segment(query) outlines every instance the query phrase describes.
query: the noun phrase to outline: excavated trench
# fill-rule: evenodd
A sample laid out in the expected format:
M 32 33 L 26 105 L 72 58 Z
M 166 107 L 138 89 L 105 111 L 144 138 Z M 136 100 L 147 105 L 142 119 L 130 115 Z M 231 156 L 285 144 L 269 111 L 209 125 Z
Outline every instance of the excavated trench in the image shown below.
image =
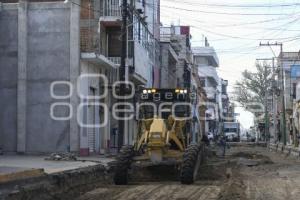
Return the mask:
M 162 167 L 154 167 L 141 169 L 137 168 L 131 170 L 129 185 L 123 186 L 117 186 L 112 183 L 112 176 L 113 172 L 99 166 L 83 171 L 73 171 L 68 173 L 56 175 L 52 177 L 47 177 L 35 183 L 20 185 L 14 189 L 13 194 L 2 199 L 24 200 L 35 199 L 44 200 L 61 199 L 66 200 L 70 199 L 87 200 L 96 200 L 100 199 L 109 200 L 122 200 L 159 199 L 163 200 L 172 199 L 182 200 L 191 199 L 212 199 L 221 200 L 250 199 L 249 187 L 249 177 L 264 170 L 269 171 L 273 166 L 273 162 L 268 156 L 257 151 L 253 148 L 247 148 L 247 151 L 240 147 L 234 147 L 225 158 L 216 155 L 214 151 L 209 152 L 209 159 L 200 167 L 197 180 L 194 184 L 188 185 L 181 185 L 178 179 L 178 168 L 168 166 Z

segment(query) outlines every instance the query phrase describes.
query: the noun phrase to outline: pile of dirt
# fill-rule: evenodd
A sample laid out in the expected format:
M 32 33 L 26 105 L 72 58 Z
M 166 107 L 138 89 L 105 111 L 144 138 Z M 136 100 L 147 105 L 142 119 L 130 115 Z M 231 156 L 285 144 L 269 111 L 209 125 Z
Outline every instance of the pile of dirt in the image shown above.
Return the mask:
M 58 161 L 76 161 L 77 159 L 75 154 L 71 153 L 52 153 L 49 157 L 45 158 L 45 160 Z
M 235 178 L 233 179 L 231 179 L 225 184 L 223 186 L 220 193 L 219 192 L 218 200 L 236 200 L 240 199 L 241 200 L 245 200 L 247 199 L 245 191 L 246 190 L 246 186 L 244 184 L 242 180 Z
M 238 165 L 236 161 L 230 160 L 226 165 L 227 167 L 223 174 L 225 174 L 227 179 L 223 182 L 220 193 L 219 194 L 217 199 L 220 200 L 245 200 L 247 199 L 246 190 L 246 186 L 244 183 L 244 178 L 242 174 L 240 173 L 241 167 L 242 166 Z

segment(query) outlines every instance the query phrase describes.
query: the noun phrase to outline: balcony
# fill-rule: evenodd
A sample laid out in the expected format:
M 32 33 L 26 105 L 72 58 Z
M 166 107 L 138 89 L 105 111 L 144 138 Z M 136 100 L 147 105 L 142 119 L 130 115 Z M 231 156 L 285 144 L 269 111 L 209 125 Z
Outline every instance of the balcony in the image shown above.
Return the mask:
M 98 54 L 94 52 L 88 52 L 90 53 L 85 52 L 81 52 L 81 59 L 84 61 L 90 62 L 94 64 L 100 65 L 107 69 L 116 69 L 117 67 L 115 63 L 114 63 L 106 57 L 100 54 Z
M 171 36 L 174 35 L 174 31 L 170 28 L 172 27 L 160 27 L 160 41 L 163 42 L 170 42 L 171 40 Z
M 213 47 L 194 47 L 192 50 L 194 54 L 194 58 L 199 57 L 204 57 L 208 59 L 212 66 L 217 67 L 219 66 L 219 60 L 217 55 Z
M 121 24 L 121 18 L 122 14 L 120 5 L 119 4 L 119 0 L 103 0 L 101 3 L 100 9 L 100 13 L 101 17 L 100 16 L 99 21 L 102 25 L 107 26 L 120 26 Z

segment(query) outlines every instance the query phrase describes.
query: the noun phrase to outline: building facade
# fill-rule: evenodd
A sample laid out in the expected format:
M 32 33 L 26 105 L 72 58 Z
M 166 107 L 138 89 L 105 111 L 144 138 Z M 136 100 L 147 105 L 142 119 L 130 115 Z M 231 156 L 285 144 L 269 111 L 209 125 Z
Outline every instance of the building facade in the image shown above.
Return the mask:
M 277 61 L 280 66 L 283 66 L 283 70 L 279 69 L 277 75 L 278 80 L 276 86 L 275 95 L 273 95 L 273 101 L 277 107 L 272 111 L 277 113 L 274 118 L 269 120 L 277 127 L 274 132 L 272 136 L 276 142 L 277 141 L 284 142 L 284 136 L 286 139 L 287 144 L 298 146 L 299 128 L 299 114 L 297 114 L 299 109 L 298 106 L 299 98 L 297 98 L 297 94 L 299 97 L 299 89 L 300 73 L 300 56 L 299 52 L 283 52 L 279 55 L 279 59 Z M 283 134 L 284 125 L 283 120 L 283 109 L 282 95 L 284 95 L 285 107 L 285 137 Z M 281 83 L 283 79 L 283 84 Z
M 207 100 L 206 104 L 205 123 L 205 132 L 211 132 L 215 134 L 219 133 L 219 111 L 220 107 L 219 107 L 221 91 L 220 90 L 220 79 L 215 68 L 219 66 L 219 61 L 217 55 L 215 51 L 212 47 L 208 46 L 202 47 L 193 47 L 194 64 L 197 68 L 200 81 L 201 85 L 205 91 Z
M 160 40 L 161 62 L 160 68 L 161 78 L 160 87 L 165 88 L 174 88 L 175 86 L 181 88 L 191 88 L 191 78 L 193 61 L 191 48 L 190 37 L 191 39 L 190 30 L 190 26 L 171 26 L 169 27 L 160 27 Z
M 120 64 L 121 8 L 117 0 L 107 0 L 93 1 L 89 0 L 55 1 L 27 1 L 6 1 L 0 4 L 0 44 L 1 48 L 0 57 L 1 75 L 0 80 L 1 84 L 0 91 L 1 96 L 0 105 L 0 126 L 2 130 L 0 134 L 0 148 L 5 152 L 34 153 L 42 153 L 62 151 L 79 152 L 82 156 L 97 153 L 104 153 L 116 150 L 118 131 L 118 124 L 111 114 L 112 106 L 117 100 L 113 95 L 113 85 L 118 79 L 118 68 Z M 134 1 L 129 2 L 128 17 L 129 21 L 127 43 L 127 55 L 126 62 L 128 79 L 133 82 L 135 89 L 142 85 L 152 87 L 158 79 L 156 71 L 159 65 L 158 44 L 159 32 L 156 28 L 159 24 L 159 0 L 154 0 L 152 9 L 145 4 L 141 5 Z M 132 143 L 136 122 L 133 120 L 128 122 L 126 127 L 124 143 Z M 147 14 L 152 15 L 148 19 Z M 149 28 L 147 24 L 152 24 Z

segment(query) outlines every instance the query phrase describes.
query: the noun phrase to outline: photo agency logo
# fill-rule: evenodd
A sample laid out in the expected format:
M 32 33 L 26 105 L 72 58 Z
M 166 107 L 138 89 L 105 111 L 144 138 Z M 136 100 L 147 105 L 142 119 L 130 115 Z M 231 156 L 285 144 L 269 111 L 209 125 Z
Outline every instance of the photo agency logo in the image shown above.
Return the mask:
M 60 121 L 66 121 L 76 117 L 77 122 L 80 127 L 89 128 L 99 128 L 107 126 L 109 119 L 112 118 L 116 120 L 140 120 L 156 116 L 162 118 L 171 115 L 176 119 L 187 120 L 218 120 L 220 119 L 225 121 L 232 120 L 234 116 L 229 116 L 220 110 L 220 104 L 212 102 L 208 102 L 200 101 L 197 93 L 188 91 L 187 89 L 153 89 L 155 88 L 137 90 L 134 83 L 129 81 L 116 81 L 110 85 L 107 77 L 102 74 L 82 74 L 77 78 L 76 89 L 70 81 L 55 81 L 50 84 L 50 94 L 53 101 L 50 106 L 50 115 L 53 120 Z M 250 102 L 248 106 L 250 111 L 255 113 L 264 113 L 264 105 L 260 103 L 256 103 Z M 205 114 L 200 115 L 200 111 L 205 107 Z M 120 92 L 121 89 L 125 91 Z

